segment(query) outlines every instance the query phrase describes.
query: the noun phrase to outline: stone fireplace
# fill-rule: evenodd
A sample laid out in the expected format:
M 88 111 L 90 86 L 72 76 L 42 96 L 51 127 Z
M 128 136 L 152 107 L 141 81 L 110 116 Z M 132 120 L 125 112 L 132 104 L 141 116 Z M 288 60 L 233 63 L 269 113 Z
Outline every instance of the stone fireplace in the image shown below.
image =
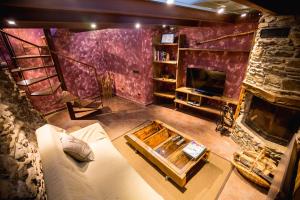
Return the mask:
M 273 104 L 259 97 L 250 94 L 246 100 L 248 104 L 245 108 L 245 114 L 243 118 L 244 124 L 248 126 L 252 130 L 259 134 L 260 136 L 269 141 L 277 143 L 283 145 L 287 145 L 292 137 L 298 130 L 300 122 L 300 113 L 298 110 L 289 108 L 275 104 Z
M 242 137 L 245 135 L 263 143 L 268 144 L 268 146 L 287 145 L 294 134 L 299 130 L 300 122 L 300 18 L 297 16 L 281 16 L 263 15 L 260 20 L 253 47 L 250 57 L 245 79 L 243 83 L 245 94 L 243 102 L 241 107 L 242 109 L 233 132 L 233 136 L 237 138 Z

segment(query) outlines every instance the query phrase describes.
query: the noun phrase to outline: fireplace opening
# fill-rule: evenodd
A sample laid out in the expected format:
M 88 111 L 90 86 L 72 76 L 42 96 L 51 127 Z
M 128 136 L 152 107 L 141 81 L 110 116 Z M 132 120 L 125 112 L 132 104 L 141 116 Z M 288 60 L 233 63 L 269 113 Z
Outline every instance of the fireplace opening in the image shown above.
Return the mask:
M 300 124 L 300 111 L 273 104 L 258 97 L 253 96 L 248 113 L 246 115 L 245 122 L 250 128 L 256 132 L 261 136 L 267 140 L 286 146 L 289 142 L 293 135 L 298 131 Z

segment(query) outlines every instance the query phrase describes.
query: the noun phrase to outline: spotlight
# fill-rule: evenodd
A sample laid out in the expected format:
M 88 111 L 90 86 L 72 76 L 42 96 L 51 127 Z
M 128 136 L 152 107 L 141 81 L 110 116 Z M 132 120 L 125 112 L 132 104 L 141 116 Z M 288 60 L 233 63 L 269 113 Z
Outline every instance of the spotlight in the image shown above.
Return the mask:
M 16 22 L 13 20 L 7 20 L 7 23 L 10 25 L 16 25 Z
M 219 14 L 220 14 L 224 13 L 225 9 L 224 8 L 220 8 L 217 12 Z
M 166 24 L 163 24 L 162 27 L 165 28 L 166 28 Z
M 246 17 L 247 14 L 246 13 L 242 13 L 241 16 L 242 17 Z
M 141 25 L 140 23 L 136 23 L 135 26 L 136 29 L 138 29 L 142 26 Z
M 174 2 L 174 0 L 168 0 L 165 2 L 169 5 L 173 4 Z
M 171 26 L 170 30 L 174 30 L 176 28 L 172 27 Z
M 97 27 L 97 24 L 95 23 L 91 23 L 90 26 L 93 30 L 94 29 Z

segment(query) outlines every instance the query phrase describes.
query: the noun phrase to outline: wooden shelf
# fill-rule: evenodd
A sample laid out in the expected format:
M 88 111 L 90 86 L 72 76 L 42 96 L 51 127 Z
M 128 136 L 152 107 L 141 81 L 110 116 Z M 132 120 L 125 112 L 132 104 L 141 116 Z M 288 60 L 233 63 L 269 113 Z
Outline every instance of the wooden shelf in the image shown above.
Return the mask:
M 14 59 L 24 59 L 35 58 L 39 58 L 50 57 L 50 55 L 25 55 L 21 56 L 11 57 Z
M 152 61 L 155 63 L 168 64 L 176 65 L 177 63 L 177 61 Z
M 61 85 L 61 83 L 57 83 L 53 85 L 52 84 L 52 88 L 50 87 L 49 87 L 45 89 L 34 92 L 29 95 L 34 96 L 46 96 L 54 94 L 59 88 Z
M 180 92 L 188 94 L 191 94 L 197 96 L 204 97 L 210 99 L 221 101 L 231 104 L 237 105 L 238 104 L 238 100 L 237 100 L 230 98 L 222 96 L 210 96 L 199 93 L 200 92 L 195 92 L 194 89 L 186 87 L 181 87 L 176 89 L 176 92 Z
M 248 53 L 251 51 L 249 50 L 232 50 L 226 49 L 228 50 L 224 49 L 207 49 L 191 48 L 179 48 L 180 51 L 203 51 L 218 52 L 241 52 Z
M 176 83 L 176 79 L 161 78 L 160 78 L 153 78 L 153 80 L 161 82 L 172 83 Z
M 178 43 L 167 43 L 169 44 L 165 43 L 157 43 L 153 45 L 156 46 L 178 46 Z
M 24 80 L 17 82 L 17 85 L 23 86 L 30 85 L 43 81 L 49 78 L 51 78 L 57 76 L 57 74 L 52 74 L 54 75 L 40 77 L 36 78 L 35 78 Z
M 175 94 L 171 92 L 154 92 L 154 96 L 156 96 L 164 98 L 174 99 L 175 98 Z
M 43 68 L 54 67 L 54 65 L 44 65 L 46 66 L 33 67 L 19 68 L 21 67 L 13 69 L 12 68 L 11 72 L 19 72 L 33 70 L 39 69 Z
M 216 114 L 220 114 L 220 110 L 219 109 L 206 106 L 203 105 L 199 106 L 192 105 L 188 103 L 185 101 L 179 99 L 175 99 L 174 102 L 180 104 L 190 107 L 195 108 L 199 110 L 208 112 Z

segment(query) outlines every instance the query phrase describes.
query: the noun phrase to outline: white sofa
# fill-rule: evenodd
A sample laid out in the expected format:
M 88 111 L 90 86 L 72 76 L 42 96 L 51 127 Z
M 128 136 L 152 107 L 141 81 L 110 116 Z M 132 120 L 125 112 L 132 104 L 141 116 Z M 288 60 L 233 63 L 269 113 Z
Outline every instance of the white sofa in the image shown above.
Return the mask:
M 70 134 L 89 143 L 95 155 L 95 160 L 90 162 L 79 163 L 64 153 L 60 141 L 60 133 L 63 129 L 48 124 L 37 129 L 36 134 L 43 167 L 45 181 L 47 194 L 49 200 L 119 200 L 159 200 L 163 199 L 160 195 L 153 190 L 131 166 L 127 162 L 115 148 L 110 141 L 100 124 L 96 123 L 74 132 Z

